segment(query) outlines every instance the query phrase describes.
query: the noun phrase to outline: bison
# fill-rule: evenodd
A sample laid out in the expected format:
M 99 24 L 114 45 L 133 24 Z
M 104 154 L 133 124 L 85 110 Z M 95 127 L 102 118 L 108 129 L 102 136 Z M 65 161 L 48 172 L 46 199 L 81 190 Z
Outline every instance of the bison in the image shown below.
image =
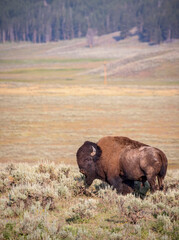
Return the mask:
M 125 194 L 134 191 L 134 186 L 136 181 L 141 181 L 144 185 L 148 181 L 150 187 L 151 193 L 158 189 L 163 190 L 163 181 L 166 174 L 168 161 L 165 155 L 161 150 L 131 139 L 126 137 L 118 136 L 108 136 L 102 138 L 96 143 L 91 142 L 87 141 L 79 148 L 76 155 L 79 168 L 80 172 L 85 175 L 86 179 L 86 183 L 89 187 L 91 185 L 94 179 L 98 179 L 102 180 L 106 182 L 110 185 L 118 191 L 116 192 Z M 158 179 L 158 188 L 156 184 L 156 176 Z

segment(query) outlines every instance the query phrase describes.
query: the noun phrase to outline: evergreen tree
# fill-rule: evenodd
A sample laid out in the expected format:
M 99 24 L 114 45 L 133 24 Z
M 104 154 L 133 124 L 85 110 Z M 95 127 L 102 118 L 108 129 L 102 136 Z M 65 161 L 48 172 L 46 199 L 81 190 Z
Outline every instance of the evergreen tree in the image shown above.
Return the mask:
M 130 28 L 137 27 L 140 40 L 152 43 L 157 43 L 179 37 L 179 0 L 119 0 L 63 0 L 0 0 L 0 42 L 11 41 L 24 41 L 41 42 L 56 41 L 64 39 L 71 39 L 86 36 L 88 29 L 96 29 L 99 35 L 117 31 L 121 31 L 121 38 L 126 38 L 129 34 Z

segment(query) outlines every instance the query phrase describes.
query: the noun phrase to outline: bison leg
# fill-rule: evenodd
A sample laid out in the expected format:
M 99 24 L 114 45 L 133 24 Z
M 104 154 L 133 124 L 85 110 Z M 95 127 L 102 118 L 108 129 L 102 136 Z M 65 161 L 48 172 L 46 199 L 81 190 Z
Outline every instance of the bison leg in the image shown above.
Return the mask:
M 116 177 L 110 177 L 107 182 L 111 185 L 109 186 L 111 186 L 116 189 L 117 193 L 122 193 L 123 191 L 123 186 L 122 179 L 118 176 Z
M 133 193 L 134 191 L 134 181 L 133 180 L 129 180 L 127 179 L 123 181 L 122 186 L 122 194 L 125 195 L 129 193 Z
M 163 180 L 164 178 L 158 175 L 157 177 L 158 179 L 159 190 L 163 190 L 164 186 L 163 184 Z
M 156 183 L 155 185 L 156 180 L 156 176 L 151 175 L 147 175 L 147 179 L 150 185 L 151 191 L 152 193 L 156 191 Z

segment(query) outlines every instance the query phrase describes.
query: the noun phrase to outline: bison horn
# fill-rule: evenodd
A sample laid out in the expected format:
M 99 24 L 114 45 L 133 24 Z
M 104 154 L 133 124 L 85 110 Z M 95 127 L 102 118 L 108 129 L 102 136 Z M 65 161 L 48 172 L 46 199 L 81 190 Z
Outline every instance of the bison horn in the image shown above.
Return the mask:
M 91 156 L 95 156 L 96 154 L 96 150 L 92 145 L 92 150 L 94 151 L 91 152 Z

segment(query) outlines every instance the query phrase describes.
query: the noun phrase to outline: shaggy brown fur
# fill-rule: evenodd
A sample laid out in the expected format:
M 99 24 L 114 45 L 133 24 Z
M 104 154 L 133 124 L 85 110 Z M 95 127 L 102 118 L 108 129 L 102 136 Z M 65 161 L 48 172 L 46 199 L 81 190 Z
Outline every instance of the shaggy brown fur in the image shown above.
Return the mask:
M 91 185 L 94 179 L 100 179 L 108 183 L 115 188 L 116 188 L 119 193 L 125 194 L 129 192 L 133 191 L 134 181 L 139 181 L 144 182 L 148 180 L 151 187 L 151 191 L 155 191 L 157 187 L 155 183 L 156 181 L 156 176 L 158 179 L 158 189 L 163 190 L 163 180 L 166 174 L 167 168 L 167 159 L 165 155 L 162 151 L 158 149 L 136 141 L 130 139 L 126 137 L 116 137 L 108 136 L 101 139 L 97 143 L 86 142 L 78 149 L 77 154 L 77 162 L 80 170 L 86 177 L 86 184 Z

